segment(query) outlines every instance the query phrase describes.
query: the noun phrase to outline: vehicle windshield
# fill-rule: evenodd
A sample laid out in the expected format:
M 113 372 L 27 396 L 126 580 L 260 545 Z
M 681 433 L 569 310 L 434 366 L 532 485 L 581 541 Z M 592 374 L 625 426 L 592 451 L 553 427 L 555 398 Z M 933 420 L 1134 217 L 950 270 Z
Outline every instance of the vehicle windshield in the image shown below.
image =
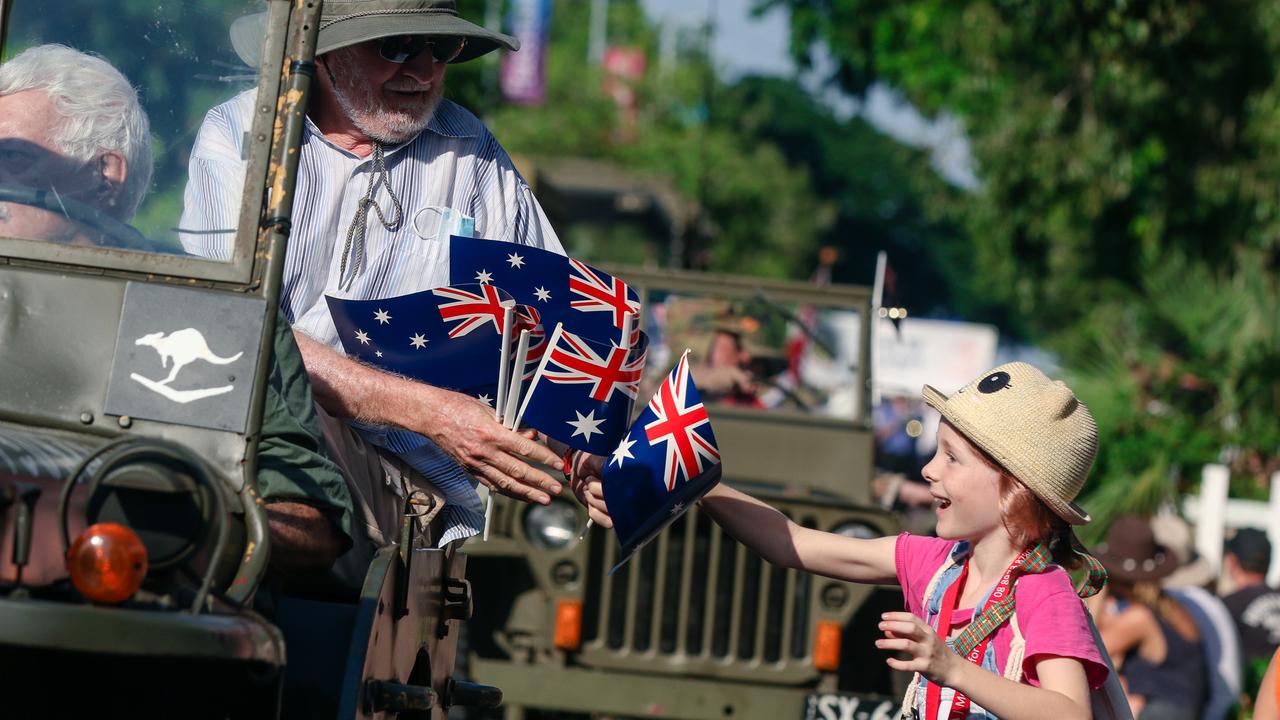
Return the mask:
M 849 309 L 774 300 L 762 294 L 752 298 L 730 300 L 716 296 L 651 290 L 648 301 L 650 346 L 645 385 L 655 387 L 682 351 L 688 348 L 691 373 L 703 400 L 711 405 L 736 407 L 764 412 L 787 411 L 818 417 L 854 420 L 860 417 L 858 370 L 861 346 L 858 313 Z
M 104 246 L 146 253 L 230 260 L 243 185 L 243 161 L 236 154 L 216 193 L 221 212 L 213 214 L 191 206 L 208 202 L 209 191 L 184 199 L 196 136 L 208 111 L 254 86 L 257 71 L 237 57 L 228 34 L 232 21 L 263 9 L 259 0 L 136 2 L 6 0 L 7 22 L 0 78 L 0 237 L 53 242 L 76 246 Z

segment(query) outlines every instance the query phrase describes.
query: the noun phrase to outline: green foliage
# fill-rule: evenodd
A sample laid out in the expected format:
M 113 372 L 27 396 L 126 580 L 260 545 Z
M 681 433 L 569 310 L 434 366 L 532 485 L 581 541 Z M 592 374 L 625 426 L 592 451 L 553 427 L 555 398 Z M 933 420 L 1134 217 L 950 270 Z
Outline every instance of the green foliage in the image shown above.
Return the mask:
M 1016 326 L 1060 353 L 1075 386 L 1096 414 L 1104 437 L 1090 505 L 1105 514 L 1151 509 L 1173 490 L 1195 482 L 1201 466 L 1226 450 L 1236 473 L 1233 494 L 1257 495 L 1260 481 L 1279 466 L 1280 412 L 1275 282 L 1280 219 L 1280 92 L 1275 59 L 1280 51 L 1280 5 L 1244 0 L 1215 3 L 1103 0 L 1068 3 L 1028 3 L 1009 0 L 830 0 L 765 0 L 760 7 L 786 6 L 792 12 L 792 51 L 804 61 L 824 47 L 836 61 L 835 82 L 857 94 L 878 81 L 897 87 L 926 112 L 948 111 L 964 122 L 983 186 L 970 195 L 938 194 L 929 209 L 964 226 L 971 245 L 975 271 L 969 283 L 1010 308 Z
M 814 194 L 808 170 L 790 161 L 776 145 L 747 136 L 725 117 L 707 117 L 707 97 L 717 104 L 724 90 L 698 45 L 682 47 L 677 65 L 664 69 L 657 64 L 657 35 L 637 1 L 618 0 L 609 4 L 609 44 L 640 48 L 649 59 L 645 74 L 632 88 L 637 97 L 635 113 L 624 113 L 606 92 L 603 70 L 587 61 L 589 3 L 558 0 L 554 5 L 545 102 L 537 107 L 503 104 L 496 88 L 497 62 L 478 63 L 450 68 L 449 95 L 482 116 L 510 153 L 535 158 L 581 157 L 610 162 L 640 177 L 666 177 L 686 200 L 704 210 L 686 242 L 691 246 L 688 262 L 708 269 L 780 277 L 807 277 L 822 233 L 832 224 L 832 205 Z M 622 261 L 651 256 L 634 248 L 640 241 L 633 229 L 571 228 L 564 233 L 571 250 L 603 260 Z

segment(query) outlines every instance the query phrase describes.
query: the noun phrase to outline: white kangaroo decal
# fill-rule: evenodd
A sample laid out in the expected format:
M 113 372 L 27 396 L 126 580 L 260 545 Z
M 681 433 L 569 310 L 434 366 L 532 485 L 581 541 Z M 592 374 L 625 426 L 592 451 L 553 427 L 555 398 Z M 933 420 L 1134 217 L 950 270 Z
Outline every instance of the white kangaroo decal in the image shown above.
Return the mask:
M 167 385 L 174 380 L 182 368 L 196 360 L 204 360 L 213 364 L 224 365 L 234 362 L 243 355 L 243 351 L 226 358 L 215 355 L 210 349 L 202 333 L 194 328 L 187 328 L 167 334 L 160 332 L 150 333 L 136 340 L 135 345 L 153 347 L 160 355 L 163 367 L 168 367 L 172 361 L 172 370 L 165 379 L 155 384 Z

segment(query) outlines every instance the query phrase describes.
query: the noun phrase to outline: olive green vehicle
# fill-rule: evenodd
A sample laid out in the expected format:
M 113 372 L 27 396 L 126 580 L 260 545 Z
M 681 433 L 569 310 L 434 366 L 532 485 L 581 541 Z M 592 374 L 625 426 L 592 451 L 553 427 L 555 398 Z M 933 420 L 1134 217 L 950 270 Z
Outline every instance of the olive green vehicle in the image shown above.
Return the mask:
M 731 539 L 695 506 L 610 576 L 620 545 L 612 532 L 593 526 L 582 536 L 586 518 L 581 508 L 561 499 L 544 508 L 499 500 L 489 541 L 470 547 L 469 575 L 479 603 L 468 628 L 468 670 L 474 680 L 503 687 L 506 717 L 577 714 L 610 717 L 665 717 L 695 720 L 890 717 L 896 709 L 890 672 L 872 642 L 881 611 L 901 608 L 900 590 L 851 584 L 771 566 Z M 899 521 L 870 500 L 873 448 L 868 392 L 870 290 L 862 287 L 779 282 L 684 271 L 608 267 L 640 291 L 650 351 L 639 398 L 643 403 L 683 350 L 690 349 L 691 373 L 708 407 L 723 463 L 725 482 L 765 499 L 802 525 L 860 537 L 894 534 Z
M 155 176 L 138 212 L 127 223 L 56 184 L 46 150 L 6 124 L 0 146 L 0 717 L 444 717 L 451 704 L 497 705 L 500 690 L 452 682 L 455 644 L 472 605 L 463 556 L 452 547 L 437 549 L 439 501 L 429 490 L 409 494 L 399 543 L 382 548 L 350 591 L 308 595 L 281 588 L 268 572 L 271 544 L 256 465 L 276 336 L 277 307 L 320 2 L 271 0 L 261 71 L 237 64 L 227 38 L 230 22 L 264 6 L 255 0 L 156 3 L 130 0 L 0 0 L 0 57 L 7 61 L 28 48 L 55 42 L 100 54 L 139 88 L 151 123 Z M 188 152 L 205 111 L 234 94 L 256 86 L 256 114 L 247 134 L 247 168 L 233 253 L 223 262 L 183 254 L 179 223 Z M 58 243 L 20 223 L 41 216 L 66 231 Z

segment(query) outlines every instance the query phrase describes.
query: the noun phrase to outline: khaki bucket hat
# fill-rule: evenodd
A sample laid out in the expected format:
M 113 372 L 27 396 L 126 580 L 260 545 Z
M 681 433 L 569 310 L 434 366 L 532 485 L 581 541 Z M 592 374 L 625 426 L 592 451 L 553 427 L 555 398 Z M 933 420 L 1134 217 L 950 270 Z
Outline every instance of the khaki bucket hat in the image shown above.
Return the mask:
M 477 58 L 501 47 L 513 51 L 519 50 L 519 41 L 514 37 L 491 31 L 467 21 L 458 15 L 455 0 L 325 0 L 322 9 L 316 51 L 317 55 L 370 40 L 399 35 L 423 35 L 466 38 L 466 44 L 453 63 L 463 62 Z M 230 30 L 231 42 L 238 56 L 251 67 L 259 66 L 266 25 L 266 11 L 239 18 L 232 23 Z
M 923 387 L 923 400 L 940 412 L 943 418 L 1025 485 L 1061 518 L 1074 525 L 1087 524 L 1091 519 L 1074 501 L 1081 489 L 1093 464 L 1098 446 L 1098 430 L 1090 412 L 1061 381 L 1051 380 L 1036 368 L 1026 363 L 1014 362 L 997 367 L 948 397 L 928 384 Z

